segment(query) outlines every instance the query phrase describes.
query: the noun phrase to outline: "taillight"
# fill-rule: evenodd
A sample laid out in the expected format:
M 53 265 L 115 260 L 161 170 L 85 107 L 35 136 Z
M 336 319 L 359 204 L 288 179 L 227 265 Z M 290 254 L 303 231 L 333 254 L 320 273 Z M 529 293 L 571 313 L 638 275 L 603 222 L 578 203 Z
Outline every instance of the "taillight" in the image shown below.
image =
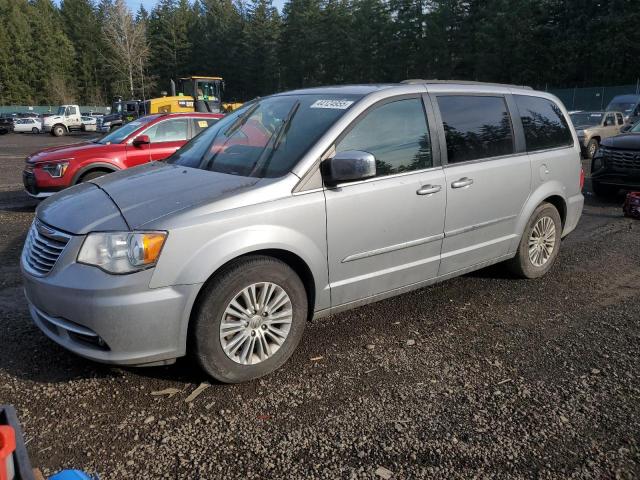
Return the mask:
M 581 166 L 580 175 L 580 189 L 582 190 L 584 186 L 585 180 L 585 175 L 584 170 Z

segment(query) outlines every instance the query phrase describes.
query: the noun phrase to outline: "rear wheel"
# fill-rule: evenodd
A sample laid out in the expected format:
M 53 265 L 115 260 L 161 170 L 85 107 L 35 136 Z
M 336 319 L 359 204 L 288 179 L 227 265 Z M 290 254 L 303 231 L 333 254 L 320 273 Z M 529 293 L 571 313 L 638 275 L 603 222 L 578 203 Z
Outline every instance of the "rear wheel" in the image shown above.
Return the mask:
M 562 224 L 560 216 L 556 208 L 551 203 L 542 203 L 535 210 L 529 220 L 524 231 L 515 257 L 508 262 L 509 269 L 517 275 L 524 278 L 538 278 L 544 275 L 551 269 L 558 255 L 561 240 Z
M 587 149 L 587 154 L 589 159 L 593 158 L 599 146 L 599 143 L 597 139 L 593 138 L 588 142 Z
M 230 383 L 239 383 L 263 376 L 279 368 L 291 355 L 301 339 L 307 316 L 307 298 L 305 288 L 297 274 L 284 262 L 268 256 L 248 256 L 231 263 L 216 275 L 203 290 L 201 300 L 192 320 L 190 337 L 193 352 L 202 368 L 210 375 L 220 381 Z
M 39 133 L 39 129 L 37 127 L 33 127 L 31 131 L 32 131 L 33 134 L 37 134 Z
M 592 188 L 593 192 L 596 196 L 603 197 L 614 197 L 618 193 L 619 189 L 614 186 L 602 184 L 600 182 L 592 180 Z

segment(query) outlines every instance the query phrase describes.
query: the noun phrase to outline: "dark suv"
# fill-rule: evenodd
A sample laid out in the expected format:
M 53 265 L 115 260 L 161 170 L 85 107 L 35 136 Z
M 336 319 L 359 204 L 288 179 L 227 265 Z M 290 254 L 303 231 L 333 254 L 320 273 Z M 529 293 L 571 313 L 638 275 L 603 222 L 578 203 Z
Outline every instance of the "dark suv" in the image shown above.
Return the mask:
M 640 189 L 640 122 L 627 133 L 603 139 L 599 148 L 592 159 L 591 171 L 593 192 L 599 196 L 613 196 L 622 188 L 627 189 Z
M 14 126 L 12 117 L 8 117 L 0 116 L 0 135 L 6 134 L 11 132 L 14 130 Z

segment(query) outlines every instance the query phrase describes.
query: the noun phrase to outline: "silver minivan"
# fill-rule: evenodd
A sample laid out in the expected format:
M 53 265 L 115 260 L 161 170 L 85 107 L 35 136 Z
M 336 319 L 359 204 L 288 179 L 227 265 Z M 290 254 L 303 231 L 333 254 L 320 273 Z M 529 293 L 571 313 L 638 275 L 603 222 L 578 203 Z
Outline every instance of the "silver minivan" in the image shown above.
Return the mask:
M 21 261 L 26 295 L 33 320 L 53 341 L 86 358 L 121 365 L 165 365 L 191 352 L 206 372 L 222 382 L 240 382 L 259 377 L 281 366 L 298 346 L 306 321 L 412 290 L 502 261 L 520 277 L 537 278 L 548 272 L 557 257 L 562 238 L 576 228 L 583 206 L 580 148 L 564 107 L 553 95 L 514 86 L 457 82 L 409 81 L 401 84 L 328 87 L 286 92 L 250 102 L 193 139 L 168 159 L 105 176 L 63 191 L 40 204 L 26 240 Z

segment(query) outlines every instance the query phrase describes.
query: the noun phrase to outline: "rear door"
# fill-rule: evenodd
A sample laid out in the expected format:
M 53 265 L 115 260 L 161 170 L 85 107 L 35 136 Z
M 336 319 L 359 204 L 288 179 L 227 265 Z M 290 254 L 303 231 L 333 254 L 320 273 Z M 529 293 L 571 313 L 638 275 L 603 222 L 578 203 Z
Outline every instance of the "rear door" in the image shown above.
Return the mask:
M 616 124 L 616 119 L 614 113 L 607 113 L 603 122 L 602 134 L 602 138 L 606 138 L 617 135 L 619 132 L 619 128 Z
M 418 95 L 389 99 L 373 106 L 356 120 L 335 144 L 336 151 L 358 150 L 369 152 L 376 157 L 377 173 L 375 178 L 354 182 L 347 182 L 325 190 L 327 222 L 328 260 L 332 305 L 337 306 L 423 282 L 437 276 L 443 232 L 445 204 L 444 174 L 439 164 L 438 143 L 433 146 L 422 97 Z
M 204 118 L 191 118 L 192 126 L 190 138 L 192 138 L 196 136 L 218 121 L 218 118 L 209 117 Z
M 445 143 L 443 155 L 447 203 L 442 254 L 439 275 L 446 275 L 491 261 L 507 255 L 511 243 L 517 234 L 516 227 L 518 217 L 530 193 L 531 171 L 529 159 L 525 152 L 521 129 L 516 131 L 512 122 L 509 105 L 513 103 L 510 95 L 445 93 L 434 96 L 441 137 Z

